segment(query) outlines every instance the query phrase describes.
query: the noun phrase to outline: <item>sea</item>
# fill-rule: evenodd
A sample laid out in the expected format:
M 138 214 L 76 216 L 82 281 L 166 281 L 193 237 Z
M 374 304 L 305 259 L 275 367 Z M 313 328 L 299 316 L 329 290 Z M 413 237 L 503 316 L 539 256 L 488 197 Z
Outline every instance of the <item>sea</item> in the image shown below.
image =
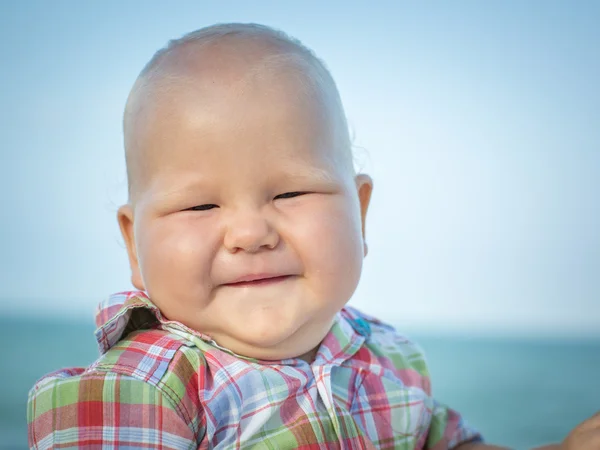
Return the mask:
M 410 336 L 423 348 L 428 358 L 434 396 L 440 401 L 461 412 L 467 421 L 479 429 L 487 441 L 519 450 L 532 448 L 545 443 L 561 441 L 575 425 L 600 410 L 600 339 L 563 340 L 517 339 L 414 333 Z M 2 381 L 0 387 L 0 449 L 27 449 L 26 424 L 26 406 L 28 390 L 45 373 L 67 366 L 84 366 L 90 364 L 98 355 L 92 322 L 18 317 L 0 317 L 0 340 L 3 344 Z

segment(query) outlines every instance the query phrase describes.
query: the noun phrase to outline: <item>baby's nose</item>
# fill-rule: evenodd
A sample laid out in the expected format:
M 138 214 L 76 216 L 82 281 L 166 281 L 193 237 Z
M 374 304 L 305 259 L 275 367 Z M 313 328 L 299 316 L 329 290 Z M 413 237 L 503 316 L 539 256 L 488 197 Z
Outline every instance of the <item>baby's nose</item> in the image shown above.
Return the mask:
M 276 247 L 279 241 L 279 235 L 266 218 L 258 211 L 247 210 L 245 211 L 240 211 L 230 215 L 224 239 L 224 245 L 229 252 L 245 251 L 250 253 L 254 253 L 264 249 L 272 249 Z

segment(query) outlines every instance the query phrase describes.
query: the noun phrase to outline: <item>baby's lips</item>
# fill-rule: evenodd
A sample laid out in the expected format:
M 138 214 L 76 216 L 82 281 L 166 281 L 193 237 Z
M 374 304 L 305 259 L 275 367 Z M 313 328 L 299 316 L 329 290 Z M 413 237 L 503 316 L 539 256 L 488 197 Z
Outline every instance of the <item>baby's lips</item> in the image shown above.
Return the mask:
M 246 285 L 273 282 L 281 281 L 293 275 L 285 273 L 252 273 L 239 276 L 222 284 L 231 286 L 234 285 Z

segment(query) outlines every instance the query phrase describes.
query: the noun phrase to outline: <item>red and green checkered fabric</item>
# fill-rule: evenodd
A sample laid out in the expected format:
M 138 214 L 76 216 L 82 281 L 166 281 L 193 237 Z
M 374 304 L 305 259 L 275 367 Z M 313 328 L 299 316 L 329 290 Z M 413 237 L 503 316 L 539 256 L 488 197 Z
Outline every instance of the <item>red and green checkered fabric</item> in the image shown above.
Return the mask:
M 339 312 L 312 365 L 298 358 L 273 362 L 241 357 L 219 346 L 208 338 L 176 322 L 167 321 L 142 291 L 112 295 L 99 309 L 97 337 L 102 355 L 88 368 L 65 369 L 45 376 L 31 389 L 28 405 L 28 435 L 30 448 L 147 449 L 370 449 L 448 449 L 467 441 L 480 440 L 479 434 L 465 423 L 459 414 L 439 403 L 432 397 L 426 363 L 419 348 L 395 332 L 393 328 L 352 308 Z

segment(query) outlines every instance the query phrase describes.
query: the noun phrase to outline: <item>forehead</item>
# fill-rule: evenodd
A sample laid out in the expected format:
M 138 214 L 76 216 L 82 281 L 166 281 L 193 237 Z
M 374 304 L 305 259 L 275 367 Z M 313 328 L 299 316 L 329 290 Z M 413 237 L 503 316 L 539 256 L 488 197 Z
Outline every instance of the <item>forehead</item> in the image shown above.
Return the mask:
M 180 145 L 195 145 L 210 141 L 218 147 L 234 147 L 238 150 L 277 147 L 283 152 L 287 149 L 309 147 L 332 150 L 342 145 L 344 131 L 340 122 L 334 115 L 330 102 L 302 80 L 277 73 L 254 79 L 246 79 L 231 86 L 211 86 L 207 88 L 204 80 L 186 79 L 171 83 L 148 100 L 138 119 L 136 140 L 144 157 L 151 157 L 153 152 L 173 151 Z
M 144 80 L 128 104 L 125 125 L 125 135 L 128 169 L 130 185 L 159 166 L 171 165 L 184 156 L 196 159 L 216 156 L 225 160 L 247 152 L 274 157 L 282 161 L 294 157 L 336 159 L 343 153 L 343 163 L 348 163 L 349 143 L 344 114 L 339 103 L 335 86 L 328 86 L 303 58 L 254 46 L 239 54 L 239 49 L 213 47 L 202 49 L 202 58 L 192 51 L 184 52 L 175 59 L 163 61 L 159 67 Z
M 171 90 L 168 101 L 154 111 L 153 117 L 149 118 L 146 136 L 139 137 L 145 141 L 143 155 L 147 158 L 158 157 L 162 165 L 186 159 L 203 160 L 211 159 L 217 165 L 232 164 L 248 155 L 258 159 L 265 159 L 265 163 L 291 164 L 295 162 L 322 161 L 335 159 L 340 142 L 336 125 L 327 112 L 327 107 L 318 97 L 305 93 L 301 84 L 289 79 L 272 79 L 267 82 L 246 82 L 243 88 L 226 90 L 218 89 L 205 92 L 194 89 L 183 89 L 177 92 Z
M 201 53 L 209 53 L 199 58 L 189 52 L 169 57 L 173 62 L 165 61 L 143 81 L 143 91 L 137 96 L 139 104 L 137 122 L 141 123 L 158 115 L 183 113 L 224 112 L 229 115 L 237 110 L 254 109 L 253 114 L 266 108 L 284 113 L 291 110 L 308 112 L 310 117 L 318 115 L 321 121 L 343 113 L 336 102 L 337 92 L 334 85 L 325 83 L 319 71 L 299 55 L 292 53 L 266 53 L 264 48 L 257 49 L 252 47 L 245 52 L 225 47 L 219 54 L 215 49 L 203 49 Z

